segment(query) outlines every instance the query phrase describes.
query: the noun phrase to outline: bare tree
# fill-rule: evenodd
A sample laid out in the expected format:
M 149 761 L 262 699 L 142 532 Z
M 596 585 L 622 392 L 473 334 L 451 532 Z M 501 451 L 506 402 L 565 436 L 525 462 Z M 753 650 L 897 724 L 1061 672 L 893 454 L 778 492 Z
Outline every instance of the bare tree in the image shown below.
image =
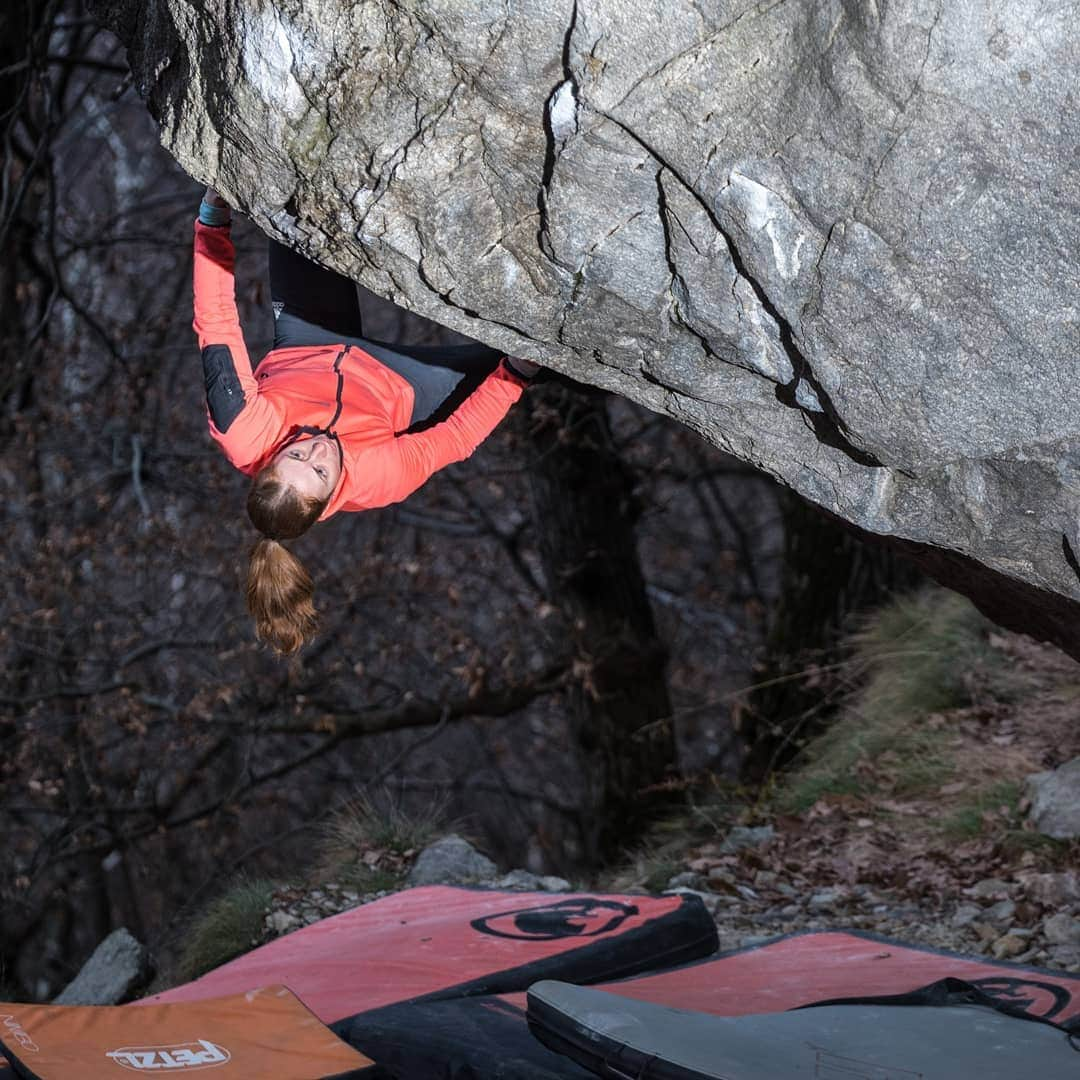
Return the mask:
M 530 489 L 549 598 L 562 612 L 572 649 L 574 678 L 568 692 L 577 744 L 584 755 L 587 795 L 583 849 L 587 860 L 611 855 L 638 836 L 659 806 L 670 799 L 666 782 L 676 778 L 675 740 L 665 673 L 666 651 L 657 633 L 639 561 L 634 526 L 638 513 L 630 477 L 615 449 L 601 392 L 561 382 L 547 385 L 529 401 L 524 417 L 534 454 L 530 469 Z

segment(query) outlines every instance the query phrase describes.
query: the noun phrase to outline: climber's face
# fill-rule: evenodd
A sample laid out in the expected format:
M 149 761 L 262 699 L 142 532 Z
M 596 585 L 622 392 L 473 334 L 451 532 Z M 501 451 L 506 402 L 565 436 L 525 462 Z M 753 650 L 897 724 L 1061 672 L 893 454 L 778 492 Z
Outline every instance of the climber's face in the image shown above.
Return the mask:
M 322 502 L 327 500 L 336 488 L 340 475 L 341 468 L 339 452 L 335 441 L 328 436 L 320 434 L 313 437 L 304 436 L 282 448 L 272 459 L 276 475 L 301 495 Z

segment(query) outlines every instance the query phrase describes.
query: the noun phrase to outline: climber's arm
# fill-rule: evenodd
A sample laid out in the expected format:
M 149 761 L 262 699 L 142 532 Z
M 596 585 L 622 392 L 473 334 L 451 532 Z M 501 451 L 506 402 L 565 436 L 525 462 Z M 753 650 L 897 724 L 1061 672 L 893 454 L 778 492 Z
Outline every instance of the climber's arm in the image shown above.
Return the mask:
M 378 507 L 401 501 L 418 488 L 434 473 L 448 464 L 466 459 L 502 420 L 513 403 L 518 400 L 530 377 L 504 360 L 446 420 L 422 432 L 394 437 L 365 452 L 362 457 L 362 469 L 369 482 L 360 496 L 365 506 Z
M 228 207 L 217 193 L 208 188 L 195 226 L 194 273 L 194 327 L 202 355 L 210 432 L 233 464 L 241 468 L 262 456 L 276 441 L 281 427 L 280 418 L 267 400 L 260 398 L 241 329 L 235 301 L 234 267 L 235 251 L 230 235 L 231 215 Z

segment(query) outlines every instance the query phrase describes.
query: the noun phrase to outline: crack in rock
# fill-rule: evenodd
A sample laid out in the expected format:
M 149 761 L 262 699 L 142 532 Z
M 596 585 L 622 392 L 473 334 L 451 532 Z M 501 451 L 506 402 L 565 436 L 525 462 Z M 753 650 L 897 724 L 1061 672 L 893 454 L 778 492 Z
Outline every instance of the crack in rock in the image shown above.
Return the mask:
M 578 17 L 577 0 L 573 0 L 570 21 L 564 36 L 562 54 L 563 79 L 553 88 L 545 103 L 543 125 L 547 141 L 541 181 L 537 196 L 537 206 L 540 216 L 537 238 L 538 247 L 549 260 L 561 269 L 573 272 L 571 267 L 556 256 L 550 238 L 548 212 L 549 192 L 556 164 L 567 140 L 577 132 L 578 84 L 570 62 L 572 40 Z
M 730 231 L 726 229 L 712 208 L 669 161 L 629 126 L 607 113 L 601 114 L 635 141 L 666 169 L 699 204 L 718 233 L 723 237 L 738 277 L 748 284 L 761 307 L 777 326 L 780 342 L 790 361 L 794 375 L 789 383 L 777 386 L 776 397 L 780 402 L 802 412 L 820 442 L 840 451 L 858 464 L 873 468 L 883 467 L 883 463 L 873 454 L 854 445 L 848 437 L 846 428 L 826 391 L 814 374 L 808 360 L 796 344 L 791 326 L 771 300 L 762 285 L 749 270 Z M 804 407 L 795 391 L 802 382 L 813 391 L 821 411 Z M 803 390 L 803 400 L 809 400 L 807 390 Z

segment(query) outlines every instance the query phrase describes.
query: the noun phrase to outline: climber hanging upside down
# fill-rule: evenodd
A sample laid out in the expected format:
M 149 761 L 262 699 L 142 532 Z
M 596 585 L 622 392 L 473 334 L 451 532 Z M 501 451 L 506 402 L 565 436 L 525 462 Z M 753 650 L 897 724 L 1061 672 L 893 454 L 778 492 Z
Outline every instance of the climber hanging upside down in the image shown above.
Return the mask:
M 252 478 L 246 512 L 261 536 L 251 552 L 246 597 L 260 638 L 282 653 L 295 653 L 315 629 L 312 580 L 300 561 L 282 545 L 338 512 L 380 508 L 405 498 L 445 465 L 467 458 L 496 427 L 538 369 L 527 360 L 506 356 L 479 343 L 455 347 L 390 346 L 363 338 L 355 283 L 304 259 L 275 241 L 270 244 L 270 284 L 275 317 L 274 348 L 252 369 L 240 328 L 235 300 L 230 208 L 217 192 L 208 187 L 195 226 L 194 281 L 194 326 L 203 358 L 210 432 L 232 464 Z

